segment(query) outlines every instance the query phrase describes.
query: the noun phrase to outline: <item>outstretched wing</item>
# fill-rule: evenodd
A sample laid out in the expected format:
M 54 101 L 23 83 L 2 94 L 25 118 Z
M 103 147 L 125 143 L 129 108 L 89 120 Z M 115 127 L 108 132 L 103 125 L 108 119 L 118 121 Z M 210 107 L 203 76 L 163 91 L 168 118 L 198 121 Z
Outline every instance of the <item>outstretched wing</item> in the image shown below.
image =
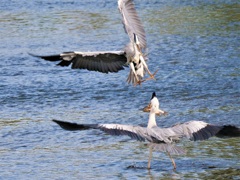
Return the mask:
M 61 62 L 56 65 L 63 66 L 68 66 L 72 63 L 72 69 L 86 69 L 90 71 L 96 71 L 104 73 L 115 72 L 117 72 L 124 69 L 124 66 L 126 66 L 127 60 L 126 56 L 124 51 L 98 51 L 96 52 L 68 52 L 57 55 L 42 56 L 31 54 L 30 55 L 44 59 L 48 61 L 59 61 Z
M 62 121 L 57 120 L 53 119 L 55 120 L 51 120 L 56 123 L 62 128 L 69 131 L 84 130 L 90 129 L 94 129 L 96 126 L 97 128 L 97 124 L 81 124 L 73 123 Z
M 240 129 L 237 127 L 231 125 L 227 125 L 223 126 L 209 124 L 205 122 L 201 121 L 191 121 L 180 124 L 178 124 L 168 128 L 153 127 L 151 130 L 151 137 L 155 138 L 155 142 L 160 141 L 162 141 L 166 143 L 170 143 L 172 142 L 179 141 L 184 137 L 189 139 L 193 141 L 202 140 L 204 140 L 208 139 L 213 136 L 222 137 L 239 137 L 240 135 Z
M 145 32 L 142 24 L 135 9 L 134 5 L 132 0 L 119 0 L 118 2 L 118 6 L 119 10 L 122 15 L 122 22 L 124 26 L 125 31 L 128 35 L 131 41 L 134 42 L 134 37 L 133 33 L 135 33 L 138 37 L 140 44 L 140 48 L 142 49 L 146 49 L 147 44 L 146 41 Z
M 145 141 L 146 138 L 147 140 L 146 130 L 147 129 L 139 126 L 126 125 L 116 124 L 99 124 L 98 126 L 100 130 L 101 130 L 111 135 L 126 135 L 130 137 L 139 141 Z
M 177 141 L 181 138 L 186 137 L 194 141 L 207 139 L 213 136 L 222 137 L 240 137 L 240 128 L 230 125 L 220 126 L 212 125 L 202 121 L 190 121 L 185 123 L 179 124 L 169 128 L 161 128 L 157 127 L 151 128 L 146 128 L 138 126 L 127 125 L 115 124 L 79 124 L 61 121 L 57 120 L 52 120 L 56 123 L 61 127 L 66 130 L 74 131 L 76 130 L 99 129 L 111 135 L 126 135 L 130 137 L 139 141 L 143 141 L 147 140 L 154 143 L 172 143 L 173 141 Z
M 213 136 L 222 137 L 239 137 L 240 135 L 240 131 L 237 127 L 229 125 L 222 126 L 209 124 L 205 122 L 201 121 L 189 121 L 189 122 L 178 124 L 170 128 L 173 132 L 184 137 L 186 137 L 191 140 L 195 141 L 200 140 L 204 140 L 209 138 Z
M 139 141 L 145 141 L 145 138 L 146 128 L 141 127 L 137 126 L 126 125 L 116 124 L 79 124 L 61 121 L 57 120 L 52 120 L 56 123 L 61 127 L 66 130 L 74 131 L 77 130 L 95 129 L 99 129 L 111 135 L 115 135 L 117 136 L 122 135 L 126 135 L 130 137 Z

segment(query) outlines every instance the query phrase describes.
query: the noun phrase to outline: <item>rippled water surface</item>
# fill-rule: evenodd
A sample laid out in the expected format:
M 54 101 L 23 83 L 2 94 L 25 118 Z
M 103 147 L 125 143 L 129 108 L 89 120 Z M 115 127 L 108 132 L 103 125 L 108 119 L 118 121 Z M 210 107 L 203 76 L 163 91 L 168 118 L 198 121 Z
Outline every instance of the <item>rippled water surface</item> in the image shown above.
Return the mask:
M 161 103 L 161 108 L 169 112 L 168 116 L 157 118 L 158 125 L 166 127 L 176 123 L 197 119 L 216 124 L 234 124 L 240 127 L 240 4 L 236 1 L 191 1 L 161 0 L 135 1 L 137 10 L 143 22 L 147 35 L 149 59 L 149 66 L 152 71 L 159 69 L 156 81 L 145 82 L 141 87 L 133 87 L 125 82 L 129 70 L 127 69 L 115 74 L 104 74 L 82 70 L 72 70 L 68 68 L 57 67 L 52 63 L 29 56 L 28 52 L 39 54 L 57 53 L 66 51 L 119 50 L 129 41 L 122 27 L 120 15 L 117 9 L 117 1 L 103 0 L 96 1 L 92 0 L 81 1 L 73 0 L 34 0 L 30 1 L 2 0 L 0 4 L 0 120 L 0 179 L 107 179 L 210 179 L 222 177 L 240 179 L 240 142 L 238 138 L 224 139 L 214 138 L 201 142 L 184 142 L 179 146 L 186 146 L 187 155 L 175 157 L 177 165 L 177 170 L 173 172 L 171 163 L 166 155 L 158 152 L 154 152 L 151 171 L 147 171 L 148 149 L 145 143 L 137 142 L 125 137 L 112 137 L 96 130 L 77 132 L 69 132 L 63 130 L 50 120 L 57 119 L 81 123 L 109 123 L 142 124 L 147 122 L 148 114 L 141 112 L 141 108 L 148 103 L 152 92 L 156 91 Z

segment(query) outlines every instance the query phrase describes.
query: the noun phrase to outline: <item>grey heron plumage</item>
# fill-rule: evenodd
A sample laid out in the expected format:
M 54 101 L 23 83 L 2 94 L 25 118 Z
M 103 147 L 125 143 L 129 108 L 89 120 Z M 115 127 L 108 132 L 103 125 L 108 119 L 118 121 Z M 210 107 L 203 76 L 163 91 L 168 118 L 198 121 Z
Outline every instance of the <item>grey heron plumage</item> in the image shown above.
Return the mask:
M 176 168 L 176 164 L 170 154 L 181 154 L 185 152 L 182 148 L 175 146 L 175 143 L 179 141 L 184 138 L 194 141 L 207 139 L 213 136 L 224 137 L 240 137 L 240 128 L 230 125 L 223 126 L 210 124 L 202 121 L 196 121 L 196 120 L 178 124 L 168 128 L 162 128 L 157 125 L 155 117 L 156 114 L 164 114 L 163 110 L 159 109 L 159 102 L 154 92 L 150 104 L 150 110 L 148 123 L 147 127 L 136 126 L 132 125 L 114 124 L 79 124 L 61 121 L 57 120 L 52 120 L 66 130 L 78 130 L 95 129 L 99 129 L 111 135 L 126 135 L 130 137 L 139 141 L 146 141 L 150 142 L 150 154 L 148 164 L 148 168 L 150 168 L 150 164 L 152 152 L 152 149 L 157 149 L 166 152 L 169 156 L 173 164 L 174 168 Z
M 153 74 L 150 72 L 146 63 L 147 57 L 143 52 L 145 52 L 147 45 L 146 41 L 145 32 L 142 24 L 134 7 L 133 0 L 118 0 L 118 9 L 122 16 L 122 22 L 126 33 L 128 34 L 130 41 L 122 50 L 116 51 L 107 51 L 85 52 L 77 52 L 79 51 L 65 52 L 60 54 L 43 56 L 39 55 L 29 54 L 49 61 L 61 61 L 56 65 L 63 66 L 68 66 L 71 64 L 71 69 L 86 69 L 90 71 L 96 71 L 104 73 L 115 72 L 122 70 L 127 66 L 130 66 L 130 71 L 126 82 L 137 85 L 146 80 L 150 79 L 154 79 L 156 72 Z M 146 71 L 151 77 L 144 80 L 144 79 L 143 78 Z

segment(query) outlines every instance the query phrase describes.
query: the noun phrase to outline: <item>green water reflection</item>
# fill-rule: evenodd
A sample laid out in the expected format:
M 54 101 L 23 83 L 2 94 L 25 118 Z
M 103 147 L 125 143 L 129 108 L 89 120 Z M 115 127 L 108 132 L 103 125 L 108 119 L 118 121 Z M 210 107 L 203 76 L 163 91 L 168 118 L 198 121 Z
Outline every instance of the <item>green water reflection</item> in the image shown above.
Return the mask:
M 147 11 L 148 15 L 150 24 L 155 24 L 155 23 L 159 24 L 158 29 L 151 29 L 158 32 L 162 34 L 174 34 L 189 35 L 193 34 L 204 35 L 228 35 L 228 32 L 235 33 L 239 34 L 240 18 L 239 10 L 240 6 L 239 4 L 227 5 L 222 4 L 218 6 L 213 5 L 205 6 L 194 6 L 172 7 L 166 7 L 162 9 L 156 10 L 156 9 Z
M 213 171 L 208 172 L 208 174 L 205 174 L 203 173 L 198 176 L 201 177 L 203 179 L 221 180 L 224 179 L 236 179 L 234 180 L 240 179 L 240 169 L 226 168 L 228 169 L 211 170 Z

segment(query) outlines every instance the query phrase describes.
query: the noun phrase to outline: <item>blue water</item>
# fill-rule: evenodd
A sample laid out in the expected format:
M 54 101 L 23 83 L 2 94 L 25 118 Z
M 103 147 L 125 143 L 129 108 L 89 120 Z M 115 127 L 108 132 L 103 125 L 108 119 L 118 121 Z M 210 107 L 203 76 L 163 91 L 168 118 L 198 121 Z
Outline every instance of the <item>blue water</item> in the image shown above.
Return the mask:
M 154 90 L 159 97 L 162 109 L 168 112 L 168 116 L 157 118 L 158 125 L 165 127 L 179 122 L 183 122 L 195 119 L 215 124 L 234 124 L 240 127 L 240 16 L 239 12 L 240 4 L 236 1 L 187 1 L 163 0 L 135 1 L 136 7 L 144 25 L 147 37 L 149 58 L 149 67 L 153 72 L 158 69 L 157 80 L 143 83 L 141 87 L 134 87 L 126 83 L 128 69 L 112 74 L 104 74 L 82 70 L 58 67 L 53 63 L 29 56 L 28 52 L 39 54 L 54 54 L 66 51 L 120 50 L 129 40 L 123 29 L 121 22 L 121 17 L 117 9 L 117 1 L 89 0 L 83 1 L 71 0 L 51 1 L 47 0 L 17 1 L 2 0 L 0 4 L 0 108 L 0 179 L 110 179 L 159 179 L 163 178 L 180 179 L 205 179 L 214 176 L 240 178 L 240 155 L 239 151 L 240 143 L 238 138 L 225 139 L 213 138 L 203 142 L 185 142 L 179 145 L 186 147 L 187 155 L 175 157 L 177 170 L 173 172 L 171 163 L 166 155 L 158 152 L 154 152 L 151 171 L 146 170 L 148 155 L 148 149 L 145 143 L 138 142 L 131 140 L 127 137 L 112 137 L 96 130 L 77 132 L 69 132 L 63 130 L 50 120 L 55 119 L 81 123 L 107 123 L 140 124 L 147 123 L 148 115 L 140 110 L 148 103 Z

